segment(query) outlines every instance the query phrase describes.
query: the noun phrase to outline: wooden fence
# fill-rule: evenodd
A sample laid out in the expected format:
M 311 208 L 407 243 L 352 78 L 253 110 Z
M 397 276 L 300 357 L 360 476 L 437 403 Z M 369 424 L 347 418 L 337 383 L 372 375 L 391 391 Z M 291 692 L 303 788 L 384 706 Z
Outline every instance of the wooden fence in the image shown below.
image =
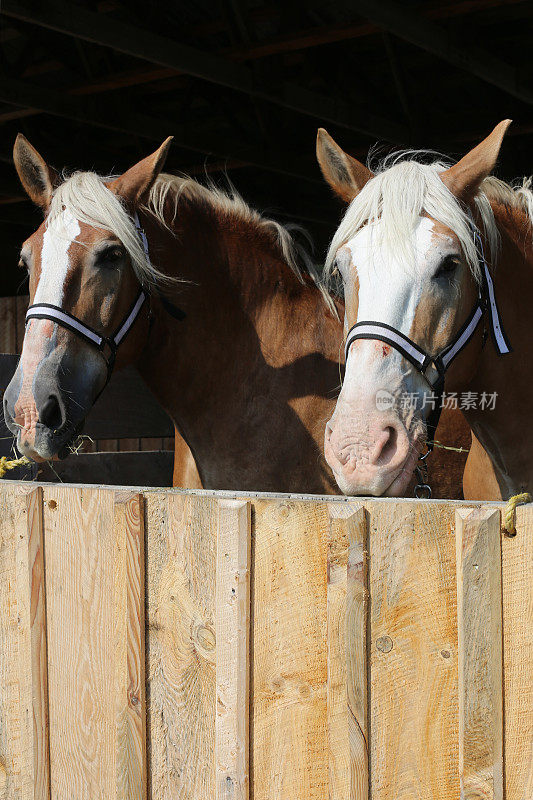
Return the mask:
M 231 497 L 227 494 L 2 483 L 0 495 L 0 798 L 23 800 L 249 800 L 453 800 L 478 798 L 528 800 L 533 796 L 533 506 L 518 508 L 516 537 L 500 536 L 500 506 L 443 501 L 347 500 L 341 498 Z

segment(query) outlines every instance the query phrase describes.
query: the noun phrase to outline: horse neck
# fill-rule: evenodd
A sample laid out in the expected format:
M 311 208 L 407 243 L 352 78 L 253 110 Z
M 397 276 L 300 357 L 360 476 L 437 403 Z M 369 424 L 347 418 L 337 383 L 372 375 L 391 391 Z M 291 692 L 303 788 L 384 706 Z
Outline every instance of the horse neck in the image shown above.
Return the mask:
M 156 306 L 152 336 L 139 368 L 193 451 L 205 488 L 230 488 L 320 492 L 333 491 L 334 484 L 322 454 L 323 427 L 333 409 L 335 390 L 339 382 L 338 360 L 342 337 L 341 324 L 330 314 L 317 287 L 300 283 L 274 244 L 247 224 L 218 217 L 213 211 L 184 202 L 179 205 L 179 221 L 173 237 L 152 223 L 151 234 L 156 237 L 155 250 L 161 252 L 160 270 L 186 280 L 172 291 L 172 299 L 187 315 L 181 323 Z
M 530 424 L 531 408 L 531 377 L 533 373 L 533 351 L 531 347 L 531 309 L 533 301 L 533 254 L 531 221 L 521 210 L 495 204 L 493 210 L 501 238 L 501 250 L 493 273 L 495 294 L 504 329 L 512 348 L 512 354 L 498 355 L 490 336 L 480 356 L 479 368 L 470 388 L 478 392 L 497 393 L 494 411 L 476 409 L 465 414 L 474 432 L 490 456 L 496 468 L 496 474 L 502 496 L 506 497 L 524 490 L 533 491 L 533 428 Z

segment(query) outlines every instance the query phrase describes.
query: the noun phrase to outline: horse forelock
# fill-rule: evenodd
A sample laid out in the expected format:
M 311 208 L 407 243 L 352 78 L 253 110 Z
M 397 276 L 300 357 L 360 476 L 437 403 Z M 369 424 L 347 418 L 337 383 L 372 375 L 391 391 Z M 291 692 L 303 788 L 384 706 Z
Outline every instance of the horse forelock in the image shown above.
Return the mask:
M 114 178 L 101 176 L 91 172 L 75 172 L 69 177 L 54 191 L 46 223 L 47 230 L 58 230 L 60 221 L 65 211 L 77 221 L 99 229 L 107 230 L 115 234 L 122 243 L 129 255 L 134 273 L 142 285 L 150 285 L 158 282 L 174 280 L 165 275 L 147 259 L 133 219 L 122 200 L 105 185 Z
M 421 216 L 428 216 L 445 225 L 456 235 L 472 274 L 478 282 L 481 277 L 475 232 L 476 228 L 465 206 L 449 191 L 440 178 L 440 174 L 452 165 L 441 159 L 428 164 L 418 160 L 427 156 L 427 151 L 405 151 L 386 158 L 375 169 L 375 175 L 351 202 L 332 240 L 326 260 L 325 278 L 329 280 L 334 276 L 336 252 L 343 246 L 365 225 L 380 221 L 379 230 L 380 244 L 384 245 L 385 249 L 395 253 L 407 265 L 416 263 L 413 250 L 413 233 Z M 499 250 L 500 238 L 491 203 L 494 196 L 495 183 L 506 188 L 506 197 L 518 203 L 517 192 L 502 181 L 490 177 L 483 182 L 475 200 L 480 223 L 480 230 L 487 244 L 487 257 L 494 263 Z M 530 207 L 533 211 L 533 193 Z

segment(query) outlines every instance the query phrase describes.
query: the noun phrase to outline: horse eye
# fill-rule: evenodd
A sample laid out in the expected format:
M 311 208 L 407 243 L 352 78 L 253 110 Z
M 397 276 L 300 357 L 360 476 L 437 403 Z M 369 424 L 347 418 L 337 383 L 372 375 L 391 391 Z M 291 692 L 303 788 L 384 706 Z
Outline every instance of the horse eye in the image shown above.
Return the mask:
M 109 264 L 114 265 L 120 261 L 124 256 L 124 252 L 122 248 L 118 246 L 113 246 L 107 248 L 98 254 L 97 259 L 98 264 Z
M 434 277 L 436 278 L 443 277 L 450 277 L 456 270 L 460 263 L 460 256 L 456 255 L 447 255 L 442 261 Z

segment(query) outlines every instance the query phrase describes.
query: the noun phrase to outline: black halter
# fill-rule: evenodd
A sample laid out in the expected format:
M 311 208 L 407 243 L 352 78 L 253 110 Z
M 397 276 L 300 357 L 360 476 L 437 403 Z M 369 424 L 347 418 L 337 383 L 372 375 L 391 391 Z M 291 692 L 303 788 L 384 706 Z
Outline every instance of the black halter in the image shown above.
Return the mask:
M 345 349 L 346 362 L 352 343 L 359 339 L 379 340 L 391 346 L 413 365 L 422 376 L 435 396 L 435 404 L 427 418 L 428 438 L 426 442 L 427 452 L 419 458 L 423 469 L 417 468 L 419 483 L 415 490 L 424 489 L 431 495 L 431 490 L 427 482 L 427 468 L 425 461 L 434 448 L 434 437 L 442 410 L 446 371 L 452 362 L 472 338 L 484 316 L 489 312 L 490 328 L 495 346 L 500 355 L 506 354 L 512 351 L 502 326 L 495 298 L 493 282 L 484 255 L 482 242 L 478 232 L 474 227 L 474 235 L 478 251 L 481 276 L 478 299 L 467 319 L 450 344 L 436 355 L 430 355 L 403 333 L 393 327 L 378 321 L 359 321 L 348 332 Z M 427 374 L 432 367 L 438 376 L 432 381 Z M 483 345 L 486 340 L 486 327 Z
M 117 349 L 133 326 L 141 311 L 149 297 L 147 292 L 142 286 L 133 304 L 114 333 L 109 336 L 105 336 L 99 333 L 75 316 L 58 306 L 46 303 L 34 304 L 29 307 L 26 316 L 26 323 L 31 319 L 47 319 L 71 331 L 99 350 L 107 365 L 107 377 L 106 384 L 108 383 L 116 360 Z M 133 219 L 137 233 L 141 242 L 146 260 L 150 264 L 148 241 L 136 212 Z M 165 298 L 161 297 L 162 305 L 168 313 L 181 321 L 186 314 Z

